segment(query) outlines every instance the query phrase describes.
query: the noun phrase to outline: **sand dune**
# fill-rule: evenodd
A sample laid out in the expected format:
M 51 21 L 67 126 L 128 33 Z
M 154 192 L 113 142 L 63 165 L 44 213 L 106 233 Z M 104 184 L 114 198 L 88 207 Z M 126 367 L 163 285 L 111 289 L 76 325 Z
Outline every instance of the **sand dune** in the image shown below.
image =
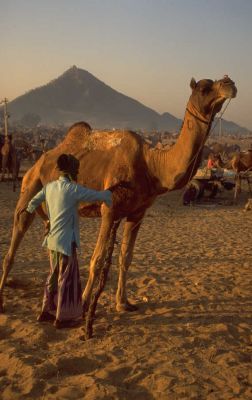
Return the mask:
M 40 309 L 44 283 L 48 270 L 47 252 L 41 247 L 43 233 L 41 221 L 36 220 L 27 234 L 19 250 L 6 289 L 6 313 L 0 316 L 0 398 L 4 400 L 27 399 L 151 400 L 174 399 L 214 400 L 219 399 L 252 399 L 251 340 L 252 305 L 251 286 L 251 273 L 252 261 L 251 242 L 252 212 L 243 213 L 246 194 L 242 197 L 240 206 L 224 206 L 223 194 L 219 202 L 202 204 L 196 207 L 182 207 L 181 202 L 181 192 L 176 192 L 162 197 L 149 211 L 140 230 L 128 281 L 129 297 L 139 305 L 139 312 L 116 314 L 114 307 L 114 297 L 117 281 L 116 261 L 118 252 L 116 248 L 108 283 L 98 306 L 93 339 L 84 342 L 83 326 L 70 329 L 57 330 L 49 323 L 38 324 L 35 319 Z M 0 183 L 1 224 L 0 229 L 1 262 L 7 249 L 11 232 L 12 218 L 18 193 L 13 193 L 8 183 Z M 81 222 L 81 238 L 82 242 L 81 265 L 82 284 L 86 282 L 89 262 L 97 235 L 100 221 L 87 219 Z

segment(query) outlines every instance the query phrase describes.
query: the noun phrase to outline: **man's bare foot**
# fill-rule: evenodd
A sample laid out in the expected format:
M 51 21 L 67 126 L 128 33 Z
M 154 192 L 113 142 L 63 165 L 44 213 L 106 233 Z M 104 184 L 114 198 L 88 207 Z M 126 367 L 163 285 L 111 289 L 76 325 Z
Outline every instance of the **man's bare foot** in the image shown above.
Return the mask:
M 48 312 L 42 312 L 37 318 L 37 320 L 38 322 L 53 321 L 55 320 L 55 317 L 51 314 Z
M 54 323 L 54 325 L 56 329 L 69 328 L 74 327 L 79 325 L 81 321 L 79 319 L 78 321 L 70 320 L 60 321 L 56 319 Z

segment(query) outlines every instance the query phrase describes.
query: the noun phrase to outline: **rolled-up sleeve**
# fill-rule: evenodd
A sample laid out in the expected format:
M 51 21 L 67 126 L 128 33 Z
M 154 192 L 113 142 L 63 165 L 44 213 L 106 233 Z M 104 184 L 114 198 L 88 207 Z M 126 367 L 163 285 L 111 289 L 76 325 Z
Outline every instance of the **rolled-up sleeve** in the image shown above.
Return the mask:
M 28 205 L 26 209 L 29 213 L 33 213 L 38 206 L 44 201 L 45 201 L 45 190 L 44 188 L 39 192 L 32 198 L 28 204 Z
M 78 201 L 89 202 L 94 202 L 99 201 L 104 202 L 110 207 L 112 204 L 112 194 L 109 190 L 99 191 L 89 189 L 80 185 L 77 185 L 76 193 L 77 199 Z

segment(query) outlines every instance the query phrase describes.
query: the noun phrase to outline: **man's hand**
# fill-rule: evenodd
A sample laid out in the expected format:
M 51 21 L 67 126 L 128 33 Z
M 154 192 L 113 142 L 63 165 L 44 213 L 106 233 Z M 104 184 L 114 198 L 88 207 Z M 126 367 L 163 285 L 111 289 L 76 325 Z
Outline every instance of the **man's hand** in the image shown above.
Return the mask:
M 50 220 L 46 219 L 48 220 L 42 222 L 44 222 L 44 236 L 47 236 L 50 231 Z
M 133 189 L 131 182 L 125 181 L 121 181 L 107 188 L 107 190 L 111 191 L 112 193 L 116 190 L 121 189 Z

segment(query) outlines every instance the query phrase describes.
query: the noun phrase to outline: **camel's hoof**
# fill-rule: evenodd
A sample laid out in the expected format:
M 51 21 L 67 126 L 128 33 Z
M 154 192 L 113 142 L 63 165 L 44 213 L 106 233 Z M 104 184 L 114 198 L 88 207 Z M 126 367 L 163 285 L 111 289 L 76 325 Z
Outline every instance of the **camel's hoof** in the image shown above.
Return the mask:
M 116 310 L 119 312 L 133 312 L 138 310 L 138 307 L 137 306 L 132 304 L 128 302 L 124 303 L 118 304 L 116 306 Z
M 85 340 L 88 340 L 92 338 L 93 336 L 91 332 L 86 332 L 85 335 Z

